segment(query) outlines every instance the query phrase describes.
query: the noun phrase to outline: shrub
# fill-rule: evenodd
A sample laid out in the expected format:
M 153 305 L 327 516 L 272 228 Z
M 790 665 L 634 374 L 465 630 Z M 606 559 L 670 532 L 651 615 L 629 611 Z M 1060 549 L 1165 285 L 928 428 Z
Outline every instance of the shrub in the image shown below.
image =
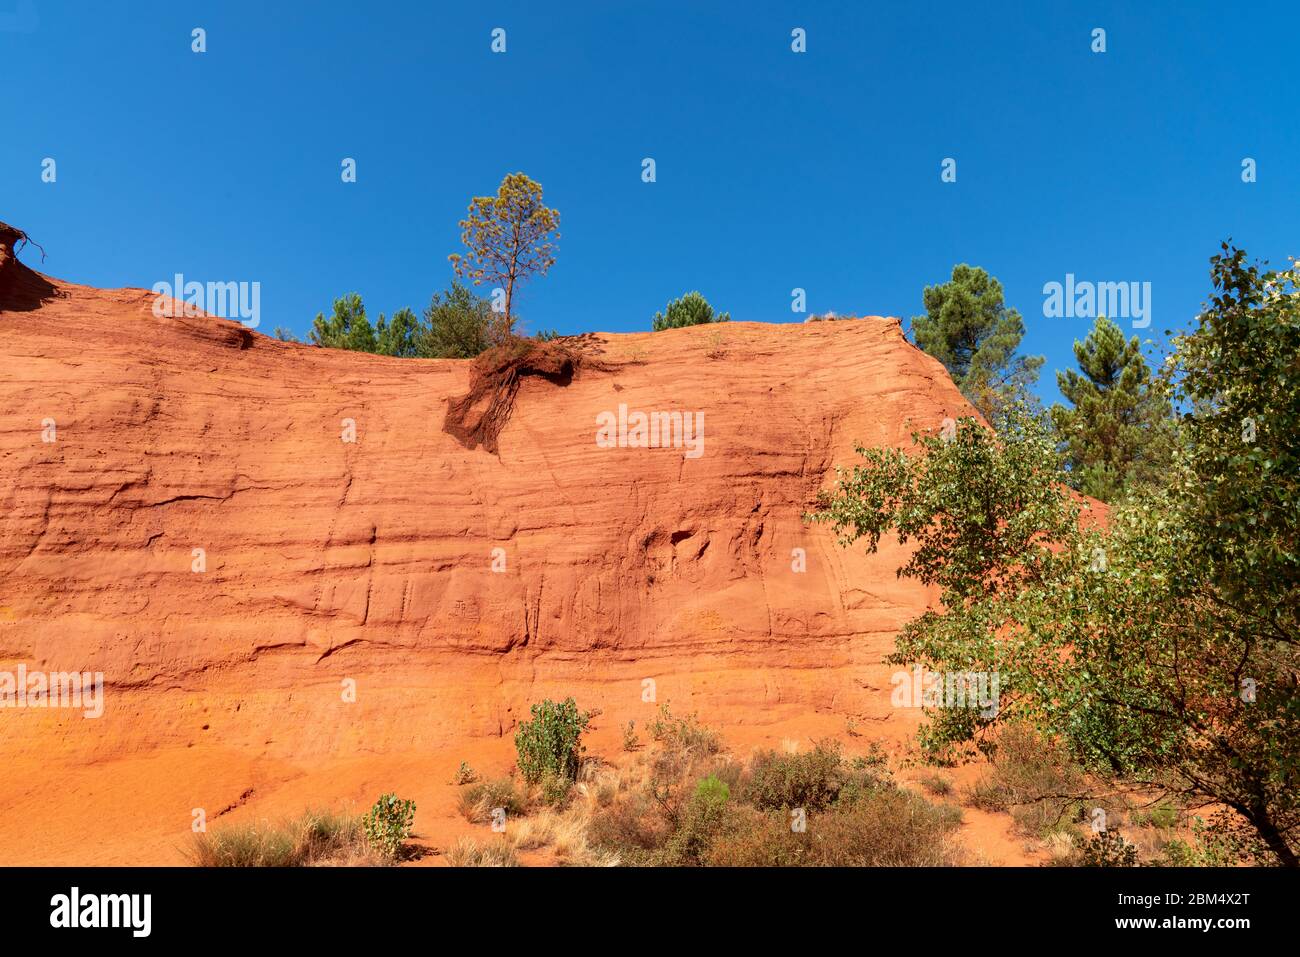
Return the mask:
M 697 759 L 690 751 L 678 748 L 660 748 L 652 757 L 645 786 L 647 794 L 658 808 L 665 822 L 673 829 L 677 826 L 681 809 L 691 794 L 689 785 Z
M 855 756 L 849 763 L 852 770 L 856 772 L 868 773 L 882 781 L 888 781 L 892 779 L 887 756 L 880 743 L 876 741 L 871 743 L 866 754 Z
M 567 777 L 552 770 L 545 770 L 540 781 L 542 803 L 552 807 L 563 807 L 567 802 L 573 789 L 573 782 Z
M 646 764 L 644 778 L 621 797 L 618 790 L 594 810 L 590 828 L 592 843 L 598 847 L 617 851 L 620 858 L 628 864 L 677 863 L 698 863 L 698 849 L 704 845 L 703 831 L 712 826 L 717 805 L 727 803 L 739 778 L 740 767 L 730 762 L 721 762 L 676 745 L 677 735 L 669 735 L 670 746 L 659 746 Z M 694 834 L 694 839 L 682 833 L 671 852 L 664 849 L 682 831 Z
M 462 761 L 454 775 L 453 783 L 458 786 L 475 783 L 478 779 L 478 775 L 467 762 Z
M 523 797 L 516 789 L 513 781 L 506 778 L 474 783 L 461 792 L 459 800 L 459 811 L 471 823 L 490 823 L 494 810 L 503 808 L 508 816 L 525 813 L 526 803 Z
M 931 804 L 919 796 L 888 785 L 849 805 L 836 804 L 821 813 L 807 815 L 805 831 L 793 831 L 791 817 L 786 811 L 750 812 L 714 842 L 706 856 L 706 863 L 718 866 L 952 866 L 962 863 L 961 851 L 951 837 L 961 820 L 960 811 L 951 807 Z
M 694 713 L 678 718 L 672 716 L 669 701 L 661 705 L 658 716 L 648 724 L 650 738 L 668 750 L 688 751 L 699 756 L 707 756 L 721 751 L 721 741 L 718 733 L 702 725 Z
M 628 864 L 645 864 L 650 862 L 652 852 L 663 846 L 671 833 L 654 802 L 645 793 L 635 793 L 624 799 L 615 801 L 600 809 L 593 815 L 589 829 L 589 839 L 597 847 L 616 850 Z
M 667 304 L 665 312 L 655 314 L 652 323 L 653 331 L 719 322 L 726 322 L 730 320 L 729 312 L 715 316 L 713 308 L 698 291 L 692 291 Z
M 952 791 L 952 785 L 948 779 L 936 774 L 928 774 L 920 779 L 920 783 L 925 790 L 934 795 L 939 796 L 949 795 Z
M 1223 828 L 1208 825 L 1201 817 L 1197 816 L 1192 819 L 1192 841 L 1176 839 L 1170 841 L 1162 849 L 1163 863 L 1170 866 L 1189 867 L 1224 867 L 1250 863 L 1260 855 L 1251 853 L 1241 840 L 1235 839 L 1233 834 L 1225 832 Z
M 701 864 L 715 841 L 727 830 L 726 823 L 730 793 L 728 786 L 717 778 L 710 776 L 699 781 L 664 849 L 663 855 L 656 863 L 676 866 Z
M 1100 867 L 1126 867 L 1137 866 L 1137 848 L 1126 840 L 1116 831 L 1106 830 L 1096 834 L 1080 850 L 1079 862 L 1081 866 Z
M 1009 811 L 1020 828 L 1027 833 L 1042 837 L 1068 826 L 1085 812 L 1083 802 L 1068 795 L 1083 793 L 1086 782 L 1082 769 L 1059 747 L 1023 723 L 1006 726 L 998 739 L 991 772 L 971 789 L 970 798 L 976 806 L 991 810 Z
M 744 765 L 731 760 L 710 761 L 710 775 L 728 788 L 729 794 L 738 796 L 743 790 L 745 771 Z
M 697 782 L 694 798 L 710 805 L 719 805 L 725 803 L 730 797 L 730 787 L 716 776 L 711 775 Z
M 1177 807 L 1167 802 L 1158 802 L 1143 812 L 1136 812 L 1133 817 L 1135 823 L 1159 829 L 1169 829 L 1177 826 L 1181 814 Z
M 531 707 L 532 719 L 520 725 L 515 737 L 519 768 L 528 784 L 538 784 L 548 770 L 571 781 L 575 781 L 582 750 L 581 737 L 593 715 L 578 710 L 575 700 L 571 697 L 558 704 L 548 699 Z
M 855 764 L 845 773 L 835 802 L 841 806 L 848 806 L 873 797 L 879 789 L 895 787 L 888 773 L 869 767 L 860 767 Z
M 586 833 L 589 844 L 631 865 L 720 866 L 925 866 L 961 864 L 961 851 L 950 835 L 962 821 L 960 808 L 934 804 L 893 784 L 880 752 L 849 762 L 842 761 L 836 741 L 817 742 L 807 755 L 763 753 L 755 756 L 749 768 L 676 746 L 680 724 L 669 716 L 660 722 L 660 738 L 674 745 L 656 750 L 639 785 L 621 791 L 608 805 L 593 807 Z M 791 828 L 795 820 L 807 823 L 800 833 Z M 804 809 L 798 819 L 791 816 L 793 806 Z M 768 810 L 747 803 L 757 798 Z
M 802 754 L 783 754 L 772 751 L 761 752 L 753 757 L 745 787 L 745 799 L 761 810 L 803 808 L 809 812 L 823 810 L 836 800 L 844 783 L 845 775 L 838 742 L 827 741 L 815 743 L 813 750 Z
M 623 737 L 622 742 L 623 750 L 627 752 L 634 751 L 641 746 L 635 731 L 635 724 L 633 720 L 629 720 L 623 729 Z
M 414 801 L 398 799 L 396 794 L 383 794 L 362 820 L 362 825 L 366 839 L 373 848 L 391 860 L 396 860 L 400 853 L 402 844 L 410 835 L 416 806 Z

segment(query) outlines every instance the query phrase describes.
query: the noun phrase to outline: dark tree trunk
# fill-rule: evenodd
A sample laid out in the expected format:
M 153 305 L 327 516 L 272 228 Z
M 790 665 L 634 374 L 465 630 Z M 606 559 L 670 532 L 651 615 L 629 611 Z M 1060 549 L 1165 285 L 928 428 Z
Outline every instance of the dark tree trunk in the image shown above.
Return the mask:
M 1283 866 L 1295 868 L 1300 866 L 1300 860 L 1266 810 L 1262 808 L 1242 808 L 1241 811 Z

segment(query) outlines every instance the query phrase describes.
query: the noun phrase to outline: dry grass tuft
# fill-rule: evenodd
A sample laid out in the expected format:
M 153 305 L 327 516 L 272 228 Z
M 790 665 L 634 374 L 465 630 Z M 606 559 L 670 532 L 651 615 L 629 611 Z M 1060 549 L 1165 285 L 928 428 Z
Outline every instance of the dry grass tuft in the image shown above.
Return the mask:
M 515 849 L 511 844 L 503 840 L 492 840 L 482 843 L 467 837 L 462 837 L 448 849 L 446 856 L 449 864 L 455 867 L 515 867 L 519 864 Z
M 187 855 L 192 865 L 204 867 L 378 866 L 388 862 L 370 847 L 365 838 L 360 817 L 333 811 L 309 810 L 296 818 L 274 823 L 265 822 L 228 826 L 194 836 Z

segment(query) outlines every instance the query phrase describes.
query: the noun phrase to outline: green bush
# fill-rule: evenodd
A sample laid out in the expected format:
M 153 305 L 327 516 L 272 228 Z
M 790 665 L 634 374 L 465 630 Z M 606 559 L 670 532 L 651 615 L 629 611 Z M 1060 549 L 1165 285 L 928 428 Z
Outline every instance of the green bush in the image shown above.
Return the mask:
M 716 776 L 711 775 L 698 782 L 694 795 L 695 799 L 712 806 L 724 804 L 730 797 L 730 787 Z
M 396 860 L 400 853 L 402 844 L 410 835 L 416 806 L 414 801 L 398 799 L 396 794 L 383 794 L 362 820 L 364 834 L 371 847 L 391 860 Z
M 1144 811 L 1135 812 L 1133 816 L 1134 823 L 1159 829 L 1167 829 L 1177 827 L 1180 817 L 1180 811 L 1176 806 L 1163 801 L 1153 805 Z
M 1095 835 L 1080 850 L 1080 866 L 1101 867 L 1131 867 L 1137 865 L 1137 848 L 1126 840 L 1116 831 L 1106 830 Z
M 429 305 L 424 311 L 422 325 L 416 336 L 419 357 L 467 359 L 476 357 L 492 346 L 490 331 L 492 314 L 490 301 L 479 296 L 457 281 L 453 281 L 451 288 L 445 292 L 433 294 Z
M 678 299 L 670 301 L 663 313 L 658 312 L 654 315 L 652 325 L 653 331 L 719 322 L 726 322 L 730 320 L 729 312 L 715 316 L 713 308 L 698 291 L 691 291 Z
M 808 812 L 823 810 L 837 799 L 846 778 L 838 743 L 833 741 L 816 742 L 812 751 L 800 754 L 783 754 L 772 751 L 761 752 L 754 756 L 744 790 L 744 799 L 760 810 L 802 808 Z
M 528 784 L 538 784 L 549 770 L 571 782 L 575 780 L 582 751 L 581 738 L 593 715 L 579 711 L 574 700 L 571 696 L 559 705 L 548 699 L 531 707 L 532 720 L 520 724 L 515 737 L 519 768 Z
M 1224 867 L 1252 863 L 1258 856 L 1248 852 L 1242 842 L 1220 828 L 1208 825 L 1201 817 L 1195 816 L 1192 821 L 1192 841 L 1177 839 L 1169 841 L 1162 849 L 1163 865 L 1182 867 Z
M 726 823 L 730 793 L 728 786 L 716 777 L 710 776 L 699 781 L 692 795 L 679 816 L 677 825 L 666 843 L 663 854 L 655 863 L 676 866 L 702 864 L 713 843 L 727 830 Z
M 468 763 L 462 760 L 453 778 L 453 783 L 457 786 L 475 783 L 478 779 L 478 775 Z

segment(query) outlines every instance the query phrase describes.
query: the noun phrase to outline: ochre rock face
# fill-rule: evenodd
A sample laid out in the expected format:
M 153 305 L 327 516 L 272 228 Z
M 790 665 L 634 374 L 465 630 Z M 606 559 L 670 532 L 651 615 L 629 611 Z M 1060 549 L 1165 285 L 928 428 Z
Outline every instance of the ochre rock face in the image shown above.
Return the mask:
M 906 554 L 890 541 L 876 555 L 838 545 L 828 528 L 801 520 L 838 465 L 853 465 L 855 443 L 909 445 L 911 432 L 972 411 L 938 363 L 907 343 L 895 318 L 776 325 L 742 322 L 653 333 L 584 336 L 574 347 L 584 359 L 571 376 L 523 375 L 492 454 L 443 431 L 449 403 L 469 391 L 472 362 L 389 358 L 280 342 L 223 319 L 154 317 L 150 291 L 93 289 L 45 279 L 12 259 L 13 233 L 0 236 L 0 669 L 104 673 L 103 717 L 62 709 L 0 709 L 0 864 L 34 860 L 78 862 L 169 860 L 199 806 L 212 816 L 277 793 L 287 811 L 321 793 L 365 800 L 426 758 L 441 768 L 476 754 L 508 766 L 513 728 L 535 700 L 569 696 L 600 710 L 598 744 L 631 718 L 641 726 L 665 700 L 745 742 L 797 728 L 841 730 L 850 715 L 865 738 L 902 738 L 916 718 L 890 707 L 893 635 L 933 597 L 895 574 Z M 703 415 L 703 447 L 601 447 L 596 433 L 618 410 Z M 67 837 L 28 847 L 22 835 L 53 828 Z

